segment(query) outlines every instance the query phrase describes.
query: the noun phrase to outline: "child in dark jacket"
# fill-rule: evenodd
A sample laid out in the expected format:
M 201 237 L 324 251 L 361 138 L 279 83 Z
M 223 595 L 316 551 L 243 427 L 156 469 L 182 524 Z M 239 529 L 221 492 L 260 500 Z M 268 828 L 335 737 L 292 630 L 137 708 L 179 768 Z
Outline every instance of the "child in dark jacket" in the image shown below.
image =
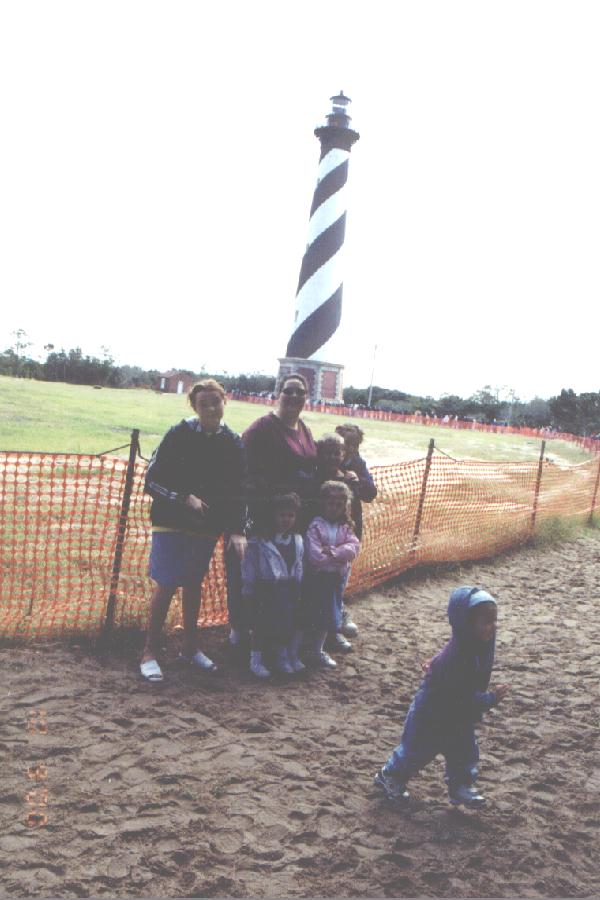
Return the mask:
M 274 667 L 283 675 L 296 675 L 305 668 L 298 656 L 302 635 L 299 616 L 300 588 L 303 572 L 303 538 L 295 530 L 297 516 L 300 509 L 300 498 L 294 492 L 270 498 L 264 517 L 264 532 L 249 540 L 242 563 L 242 597 L 250 607 L 249 618 L 251 623 L 252 643 L 250 658 L 250 670 L 257 678 L 267 678 L 272 674 L 266 663 L 272 658 Z
M 496 602 L 490 594 L 480 588 L 460 587 L 452 592 L 447 609 L 452 631 L 452 638 L 427 666 L 425 677 L 414 698 L 408 712 L 400 745 L 394 749 L 384 766 L 375 776 L 374 783 L 393 801 L 400 804 L 408 802 L 407 781 L 440 753 L 446 758 L 446 779 L 451 803 L 474 808 L 485 805 L 485 800 L 474 787 L 479 753 L 474 727 L 484 713 L 501 701 L 509 691 L 508 685 L 500 685 L 492 691 L 488 689 L 494 658 L 497 611 Z

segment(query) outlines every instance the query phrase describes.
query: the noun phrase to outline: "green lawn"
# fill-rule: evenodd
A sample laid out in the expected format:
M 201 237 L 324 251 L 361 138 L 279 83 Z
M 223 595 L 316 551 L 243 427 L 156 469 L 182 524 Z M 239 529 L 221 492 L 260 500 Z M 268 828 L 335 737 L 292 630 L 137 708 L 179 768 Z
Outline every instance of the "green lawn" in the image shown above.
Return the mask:
M 36 381 L 0 376 L 0 450 L 14 450 L 77 453 L 100 453 L 128 443 L 132 428 L 139 428 L 142 453 L 148 458 L 170 425 L 191 414 L 185 396 L 159 393 L 147 390 L 122 390 Z M 365 432 L 364 455 L 371 464 L 387 464 L 425 456 L 430 438 L 434 437 L 437 447 L 454 457 L 497 461 L 538 459 L 540 450 L 540 439 L 429 426 L 362 420 L 357 420 Z M 233 401 L 226 407 L 226 421 L 233 430 L 241 432 L 256 418 L 268 410 L 265 406 Z M 560 464 L 574 464 L 589 458 L 589 454 L 568 442 L 548 441 L 546 455 Z M 343 419 L 335 416 L 308 412 L 304 418 L 316 437 L 333 430 Z M 117 455 L 127 456 L 127 450 L 120 450 Z

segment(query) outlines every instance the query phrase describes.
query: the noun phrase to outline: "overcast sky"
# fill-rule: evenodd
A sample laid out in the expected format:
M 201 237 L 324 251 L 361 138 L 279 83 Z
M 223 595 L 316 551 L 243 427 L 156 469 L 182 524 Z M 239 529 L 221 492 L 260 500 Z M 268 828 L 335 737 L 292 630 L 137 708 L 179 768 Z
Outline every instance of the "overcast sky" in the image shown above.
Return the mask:
M 350 160 L 343 317 L 337 337 L 347 385 L 369 385 L 376 344 L 374 383 L 422 395 L 471 394 L 487 383 L 525 399 L 555 395 L 564 386 L 579 391 L 599 391 L 597 310 L 600 293 L 600 3 L 539 0 L 408 2 L 176 2 L 22 0 L 0 5 L 0 301 L 0 350 L 11 344 L 11 331 L 24 328 L 40 357 L 47 342 L 97 355 L 105 344 L 118 362 L 163 370 L 171 367 L 275 374 L 290 333 L 320 149 L 313 132 L 330 109 L 330 96 L 342 89 L 351 97 L 352 124 L 361 134 Z

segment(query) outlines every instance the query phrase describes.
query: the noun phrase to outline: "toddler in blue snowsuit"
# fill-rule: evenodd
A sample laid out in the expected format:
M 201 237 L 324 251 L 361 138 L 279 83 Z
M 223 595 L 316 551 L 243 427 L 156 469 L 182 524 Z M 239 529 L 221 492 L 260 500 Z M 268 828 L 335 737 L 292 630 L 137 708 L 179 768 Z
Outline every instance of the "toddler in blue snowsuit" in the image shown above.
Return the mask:
M 494 658 L 497 611 L 495 599 L 483 589 L 472 587 L 459 587 L 451 593 L 448 608 L 448 616 L 452 629 L 452 638 L 427 666 L 425 677 L 414 698 L 408 712 L 400 745 L 395 748 L 385 764 L 375 776 L 374 782 L 390 800 L 400 804 L 408 802 L 407 781 L 440 753 L 445 757 L 446 777 L 450 800 L 453 804 L 474 807 L 484 806 L 485 800 L 475 788 L 479 751 L 474 729 L 484 713 L 501 701 L 509 691 L 508 685 L 500 685 L 492 691 L 488 689 Z

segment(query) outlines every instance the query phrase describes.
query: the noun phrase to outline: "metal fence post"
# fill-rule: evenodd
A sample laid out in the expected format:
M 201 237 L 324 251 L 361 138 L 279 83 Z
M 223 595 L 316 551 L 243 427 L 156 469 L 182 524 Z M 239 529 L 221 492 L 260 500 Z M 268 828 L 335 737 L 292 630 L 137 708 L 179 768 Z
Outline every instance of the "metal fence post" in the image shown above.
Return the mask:
M 428 480 L 434 448 L 434 439 L 432 438 L 429 443 L 420 495 L 412 541 L 411 552 L 414 555 L 416 551 L 418 536 L 419 536 Z
M 600 458 L 598 464 L 598 469 L 596 477 L 594 489 L 588 523 L 591 524 L 593 520 L 600 481 Z
M 535 488 L 532 514 L 530 530 L 532 535 L 533 535 L 535 528 L 539 495 L 540 491 L 544 457 L 546 442 L 547 441 L 543 440 L 541 446 L 540 456 L 538 465 L 538 469 Z
M 117 593 L 128 515 L 132 491 L 135 461 L 139 450 L 139 429 L 132 429 L 130 449 L 120 514 L 110 588 L 103 633 L 105 638 L 113 628 Z

